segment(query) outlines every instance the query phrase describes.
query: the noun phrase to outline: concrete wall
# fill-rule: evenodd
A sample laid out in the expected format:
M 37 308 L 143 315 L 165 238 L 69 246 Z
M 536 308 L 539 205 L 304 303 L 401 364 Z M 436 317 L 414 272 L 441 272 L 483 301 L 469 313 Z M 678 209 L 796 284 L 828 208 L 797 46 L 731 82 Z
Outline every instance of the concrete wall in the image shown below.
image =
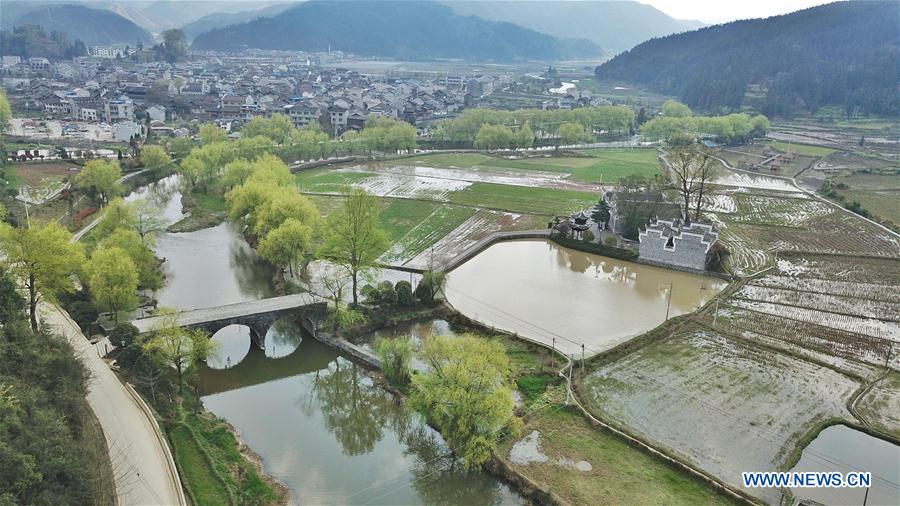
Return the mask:
M 667 238 L 660 237 L 660 231 L 649 230 L 640 237 L 639 255 L 641 259 L 660 264 L 673 265 L 699 271 L 704 271 L 706 267 L 706 255 L 707 245 L 702 243 L 700 237 L 686 234 L 680 238 L 674 237 L 674 249 L 665 249 Z

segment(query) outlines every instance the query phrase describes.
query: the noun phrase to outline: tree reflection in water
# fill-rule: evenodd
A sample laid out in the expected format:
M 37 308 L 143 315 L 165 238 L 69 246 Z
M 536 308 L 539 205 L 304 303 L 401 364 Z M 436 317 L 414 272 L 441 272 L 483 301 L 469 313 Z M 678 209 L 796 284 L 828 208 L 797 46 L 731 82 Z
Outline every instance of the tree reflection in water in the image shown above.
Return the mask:
M 330 364 L 325 371 L 317 372 L 311 392 L 318 401 L 317 405 L 324 418 L 326 428 L 333 433 L 342 446 L 343 453 L 350 456 L 370 453 L 383 436 L 383 430 L 391 416 L 391 411 L 398 410 L 386 393 L 376 386 L 355 363 L 339 358 Z
M 481 472 L 466 471 L 453 455 L 437 432 L 424 423 L 419 415 L 411 411 L 374 383 L 359 365 L 339 357 L 325 370 L 316 372 L 312 388 L 301 406 L 308 417 L 317 408 L 321 412 L 326 427 L 341 445 L 345 455 L 352 456 L 372 452 L 387 430 L 394 433 L 405 448 L 403 454 L 414 459 L 410 468 L 413 487 L 425 504 L 498 504 L 503 498 L 503 489 L 500 483 Z M 386 487 L 400 486 L 402 480 Z

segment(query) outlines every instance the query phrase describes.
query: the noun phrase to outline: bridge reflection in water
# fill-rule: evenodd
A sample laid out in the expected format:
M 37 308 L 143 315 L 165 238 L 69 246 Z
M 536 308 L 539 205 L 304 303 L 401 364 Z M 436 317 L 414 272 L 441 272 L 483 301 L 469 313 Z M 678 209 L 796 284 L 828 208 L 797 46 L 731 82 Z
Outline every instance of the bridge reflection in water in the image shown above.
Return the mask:
M 250 346 L 248 353 L 240 362 L 226 369 L 216 369 L 204 364 L 199 364 L 199 380 L 201 395 L 210 395 L 260 384 L 300 374 L 306 374 L 326 369 L 335 356 L 334 351 L 316 340 L 304 330 L 300 344 L 291 354 L 277 359 L 267 356 L 265 351 L 255 346 Z

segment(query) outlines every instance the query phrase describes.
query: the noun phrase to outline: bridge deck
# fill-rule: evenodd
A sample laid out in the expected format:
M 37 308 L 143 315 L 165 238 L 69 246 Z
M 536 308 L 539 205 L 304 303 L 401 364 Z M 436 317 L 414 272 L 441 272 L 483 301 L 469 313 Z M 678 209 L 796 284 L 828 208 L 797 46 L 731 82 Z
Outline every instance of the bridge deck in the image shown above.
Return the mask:
M 302 293 L 219 306 L 215 307 L 190 310 L 177 313 L 177 319 L 180 326 L 189 326 L 222 320 L 278 311 L 326 302 L 325 298 L 309 293 Z M 130 322 L 142 333 L 147 332 L 162 323 L 163 317 L 149 317 L 134 320 Z

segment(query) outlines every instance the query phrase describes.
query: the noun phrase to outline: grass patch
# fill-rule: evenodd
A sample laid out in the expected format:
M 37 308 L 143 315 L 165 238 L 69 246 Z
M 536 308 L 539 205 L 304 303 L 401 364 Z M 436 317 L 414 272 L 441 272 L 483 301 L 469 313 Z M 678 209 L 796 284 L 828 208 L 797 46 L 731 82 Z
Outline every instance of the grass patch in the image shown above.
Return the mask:
M 219 480 L 189 429 L 180 424 L 168 433 L 183 482 L 194 504 L 230 504 L 231 500 L 225 490 L 224 484 Z
M 588 182 L 614 182 L 627 175 L 638 175 L 651 177 L 659 173 L 659 166 L 655 149 L 638 149 L 594 149 L 581 151 L 591 157 L 539 157 L 515 160 L 501 158 L 475 153 L 459 153 L 430 155 L 417 159 L 399 160 L 398 163 L 406 165 L 419 165 L 440 168 L 473 169 L 497 169 L 570 173 L 572 180 Z
M 838 150 L 821 146 L 792 143 L 788 143 L 779 141 L 774 141 L 768 144 L 774 148 L 786 152 L 792 152 L 801 155 L 817 157 L 825 157 Z
M 295 174 L 295 181 L 301 191 L 317 193 L 340 193 L 346 186 L 361 182 L 371 177 L 376 176 L 376 174 L 368 172 L 345 171 L 335 170 L 331 168 L 320 169 L 305 171 L 301 171 Z
M 515 212 L 527 212 L 545 215 L 549 216 L 567 214 L 592 206 L 596 201 L 598 197 L 595 193 L 542 188 L 512 186 L 490 183 L 477 182 L 464 189 L 450 193 L 449 198 L 451 202 L 459 204 L 476 206 Z
M 539 484 L 551 490 L 571 504 L 647 504 L 686 505 L 707 504 L 736 504 L 701 482 L 692 478 L 683 472 L 630 446 L 619 438 L 594 428 L 579 414 L 563 409 L 549 412 L 542 410 L 526 421 L 526 433 L 536 430 L 540 432 L 540 450 L 549 458 L 546 462 L 514 467 Z M 559 464 L 562 458 L 566 462 L 587 461 L 593 468 L 589 471 L 581 471 L 570 465 Z M 515 441 L 509 441 L 500 448 L 501 455 L 507 455 Z
M 396 160 L 396 163 L 403 165 L 416 165 L 439 168 L 460 168 L 469 169 L 488 164 L 497 158 L 477 153 L 445 153 L 443 154 L 432 154 L 418 158 L 412 158 Z
M 226 424 L 207 412 L 185 414 L 182 422 L 173 431 L 172 441 L 176 446 L 176 454 L 184 453 L 184 461 L 193 471 L 184 470 L 186 474 L 194 473 L 191 483 L 192 490 L 197 491 L 197 504 L 228 504 L 230 498 L 246 499 L 259 504 L 273 503 L 279 501 L 279 493 L 262 479 L 253 465 L 243 457 L 239 450 L 239 444 Z M 199 499 L 201 494 L 210 496 L 210 501 Z M 206 463 L 205 469 L 200 463 L 200 457 Z M 218 490 L 211 491 L 212 486 Z M 183 449 L 177 446 L 184 445 Z
M 326 217 L 341 208 L 343 204 L 343 197 L 339 196 L 321 195 L 306 195 L 307 198 L 314 203 L 321 213 L 322 217 Z
M 537 399 L 546 392 L 548 386 L 555 384 L 560 379 L 556 376 L 547 374 L 541 375 L 524 375 L 517 378 L 516 381 L 517 388 L 523 395 L 528 403 L 530 403 Z
M 226 202 L 223 195 L 213 194 L 197 191 L 193 191 L 191 194 L 196 204 L 196 206 L 205 211 L 216 213 L 225 212 L 227 208 Z

